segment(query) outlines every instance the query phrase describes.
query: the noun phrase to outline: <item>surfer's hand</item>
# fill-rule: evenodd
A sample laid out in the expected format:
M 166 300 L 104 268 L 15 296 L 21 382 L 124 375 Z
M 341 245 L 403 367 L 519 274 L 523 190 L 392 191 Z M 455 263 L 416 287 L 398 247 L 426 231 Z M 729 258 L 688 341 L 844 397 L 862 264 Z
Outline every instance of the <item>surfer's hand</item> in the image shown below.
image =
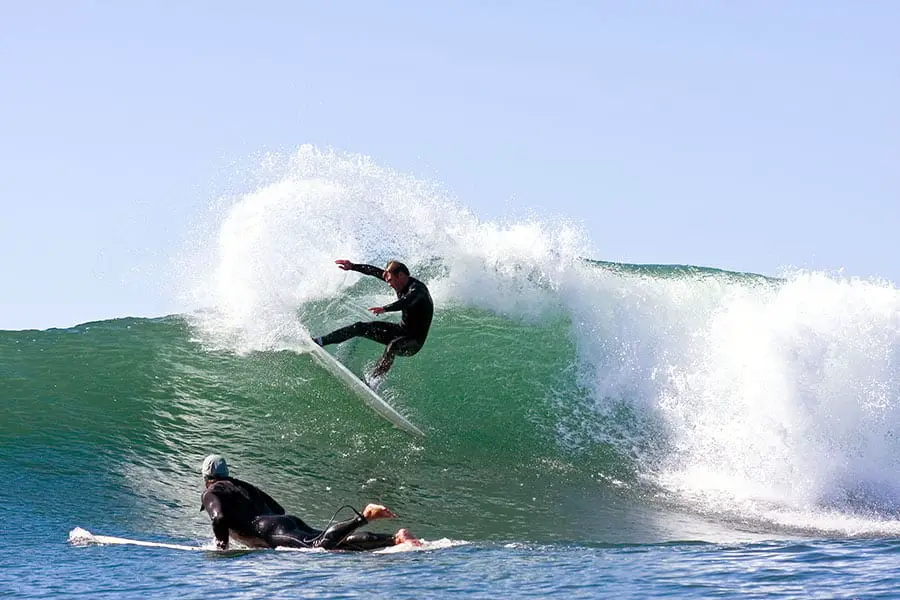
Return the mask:
M 396 518 L 395 514 L 383 505 L 373 504 L 369 503 L 365 508 L 363 512 L 363 516 L 370 521 L 377 519 L 392 518 Z
M 373 307 L 368 309 L 370 311 L 374 314 L 377 315 L 383 314 L 386 310 L 382 307 Z
M 336 264 L 343 270 L 349 270 L 353 267 L 353 263 L 351 261 L 344 259 L 335 260 L 335 264 Z

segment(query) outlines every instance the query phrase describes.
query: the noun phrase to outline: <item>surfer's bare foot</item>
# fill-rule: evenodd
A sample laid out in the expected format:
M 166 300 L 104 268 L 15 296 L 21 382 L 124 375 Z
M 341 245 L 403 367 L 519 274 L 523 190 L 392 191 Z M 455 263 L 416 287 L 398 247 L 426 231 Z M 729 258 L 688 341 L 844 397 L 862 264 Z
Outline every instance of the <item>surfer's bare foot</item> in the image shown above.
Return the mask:
M 369 503 L 365 508 L 363 512 L 363 516 L 370 521 L 378 519 L 391 518 L 396 518 L 395 514 L 383 505 L 373 504 Z
M 406 528 L 401 528 L 403 529 L 398 530 L 394 537 L 395 545 L 398 545 L 404 543 L 410 543 L 415 546 L 421 546 L 423 545 L 421 541 L 410 533 Z

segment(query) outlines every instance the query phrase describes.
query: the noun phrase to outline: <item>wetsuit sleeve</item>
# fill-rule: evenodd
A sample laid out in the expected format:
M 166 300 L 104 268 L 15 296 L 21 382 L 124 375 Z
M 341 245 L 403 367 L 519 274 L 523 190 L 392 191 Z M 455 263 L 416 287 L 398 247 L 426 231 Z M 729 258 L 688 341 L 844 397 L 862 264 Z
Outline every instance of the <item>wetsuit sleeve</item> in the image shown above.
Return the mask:
M 211 518 L 213 531 L 217 541 L 217 546 L 221 549 L 227 548 L 229 540 L 229 528 L 223 513 L 221 501 L 215 493 L 207 491 L 202 495 L 202 504 Z
M 366 264 L 357 264 L 353 263 L 351 267 L 351 270 L 359 272 L 363 274 L 383 279 L 384 275 L 384 270 L 375 266 Z
M 403 310 L 409 308 L 428 297 L 428 293 L 426 287 L 422 283 L 417 281 L 411 284 L 407 294 L 396 301 L 382 308 L 387 312 L 394 312 Z

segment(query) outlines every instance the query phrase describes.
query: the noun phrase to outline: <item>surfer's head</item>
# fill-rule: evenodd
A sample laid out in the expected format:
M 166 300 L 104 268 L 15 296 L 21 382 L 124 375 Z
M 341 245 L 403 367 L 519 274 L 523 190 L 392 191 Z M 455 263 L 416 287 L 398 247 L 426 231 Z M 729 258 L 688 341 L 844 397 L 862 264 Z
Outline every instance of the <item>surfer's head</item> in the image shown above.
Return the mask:
M 407 284 L 410 274 L 409 270 L 405 264 L 395 260 L 391 260 L 387 264 L 384 270 L 384 279 L 391 287 L 397 291 L 401 291 Z
M 203 462 L 201 471 L 205 481 L 209 481 L 217 479 L 226 478 L 229 476 L 227 463 L 223 457 L 215 454 L 211 454 L 206 457 Z
M 405 274 L 407 276 L 411 275 L 407 267 L 404 263 L 394 260 L 390 260 L 387 264 L 385 268 L 385 273 L 390 273 L 395 275 L 399 273 Z

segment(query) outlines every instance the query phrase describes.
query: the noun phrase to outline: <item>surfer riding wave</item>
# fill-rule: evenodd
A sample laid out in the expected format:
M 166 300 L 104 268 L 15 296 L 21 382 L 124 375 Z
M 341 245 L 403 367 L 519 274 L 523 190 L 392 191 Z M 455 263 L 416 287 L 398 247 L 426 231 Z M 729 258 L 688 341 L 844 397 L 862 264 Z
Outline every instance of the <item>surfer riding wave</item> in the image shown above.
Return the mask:
M 406 265 L 398 261 L 389 261 L 384 269 L 366 264 L 356 264 L 344 259 L 339 259 L 334 262 L 343 270 L 351 270 L 382 279 L 396 292 L 397 301 L 382 307 L 375 307 L 368 309 L 375 315 L 391 312 L 401 311 L 401 320 L 399 324 L 379 321 L 368 322 L 360 321 L 327 334 L 313 339 L 320 346 L 340 343 L 354 337 L 363 337 L 386 345 L 383 355 L 371 374 L 371 378 L 379 378 L 385 375 L 391 367 L 396 356 L 412 356 L 419 352 L 425 343 L 433 318 L 433 302 L 426 285 L 419 280 L 410 276 L 409 270 Z

